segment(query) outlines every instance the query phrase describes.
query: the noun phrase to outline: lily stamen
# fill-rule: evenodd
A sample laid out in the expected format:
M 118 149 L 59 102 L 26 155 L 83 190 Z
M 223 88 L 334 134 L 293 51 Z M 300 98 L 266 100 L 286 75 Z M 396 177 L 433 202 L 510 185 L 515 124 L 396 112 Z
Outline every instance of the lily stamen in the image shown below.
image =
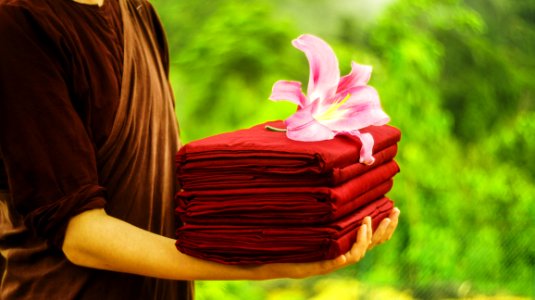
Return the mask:
M 316 120 L 320 121 L 324 121 L 334 119 L 336 118 L 336 112 L 337 114 L 339 108 L 352 96 L 348 93 L 345 98 L 340 101 L 340 100 L 337 101 L 330 106 L 327 110 L 320 114 L 316 116 L 314 116 Z

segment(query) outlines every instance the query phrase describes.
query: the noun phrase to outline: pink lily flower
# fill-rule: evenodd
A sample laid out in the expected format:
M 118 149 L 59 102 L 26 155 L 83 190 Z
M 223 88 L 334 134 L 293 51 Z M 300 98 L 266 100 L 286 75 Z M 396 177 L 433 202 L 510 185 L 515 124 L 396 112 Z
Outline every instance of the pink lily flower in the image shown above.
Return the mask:
M 293 46 L 305 53 L 310 65 L 310 74 L 306 96 L 302 91 L 300 82 L 280 80 L 274 84 L 270 100 L 277 101 L 288 101 L 298 105 L 298 111 L 285 120 L 287 137 L 293 140 L 302 141 L 314 141 L 329 140 L 340 134 L 347 134 L 357 136 L 362 142 L 360 157 L 360 163 L 370 164 L 374 162 L 372 151 L 374 141 L 372 136 L 367 133 L 362 133 L 358 130 L 371 125 L 379 126 L 387 123 L 391 120 L 382 109 L 377 91 L 372 87 L 367 85 L 371 75 L 372 67 L 351 62 L 352 70 L 348 75 L 341 77 L 337 58 L 331 47 L 321 39 L 312 35 L 305 34 L 292 41 Z

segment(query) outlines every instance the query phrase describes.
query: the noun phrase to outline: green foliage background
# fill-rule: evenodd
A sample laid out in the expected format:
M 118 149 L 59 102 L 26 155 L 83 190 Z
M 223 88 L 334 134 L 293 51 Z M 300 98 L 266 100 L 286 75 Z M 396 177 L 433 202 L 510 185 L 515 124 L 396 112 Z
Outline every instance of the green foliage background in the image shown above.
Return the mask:
M 296 109 L 293 105 L 268 101 L 272 84 L 279 79 L 298 80 L 306 84 L 308 77 L 308 64 L 303 54 L 291 46 L 291 40 L 305 32 L 320 36 L 334 48 L 344 74 L 349 71 L 351 60 L 375 66 L 371 83 L 380 93 L 383 107 L 404 134 L 397 159 L 402 169 L 390 194 L 402 211 L 399 227 L 392 241 L 371 251 L 361 263 L 331 275 L 305 280 L 279 280 L 264 282 L 198 282 L 197 299 L 433 299 L 456 298 L 480 295 L 535 297 L 535 108 L 533 99 L 535 88 L 535 2 L 528 0 L 381 0 L 251 0 L 245 1 L 221 0 L 201 1 L 153 0 L 167 31 L 171 52 L 172 76 L 183 143 L 221 132 L 246 127 L 268 120 L 286 118 Z

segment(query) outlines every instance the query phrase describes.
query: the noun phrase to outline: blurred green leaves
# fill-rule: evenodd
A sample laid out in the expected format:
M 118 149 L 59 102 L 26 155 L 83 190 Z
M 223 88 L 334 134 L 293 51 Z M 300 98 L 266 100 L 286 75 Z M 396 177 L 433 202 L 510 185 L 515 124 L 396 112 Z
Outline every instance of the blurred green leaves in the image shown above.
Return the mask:
M 271 103 L 267 101 L 273 82 L 282 77 L 304 77 L 307 73 L 307 69 L 296 67 L 297 53 L 291 53 L 290 41 L 295 35 L 290 31 L 291 23 L 273 20 L 271 13 L 274 9 L 267 1 L 216 1 L 208 3 L 184 4 L 184 9 L 200 12 L 199 18 L 187 17 L 195 22 L 196 26 L 186 25 L 194 34 L 181 34 L 187 41 L 171 39 L 173 73 L 172 78 L 176 90 L 178 115 L 181 122 L 183 140 L 189 140 L 232 129 L 252 125 L 261 117 L 265 119 L 282 119 L 294 109 L 289 106 L 271 107 Z M 208 5 L 211 9 L 202 9 Z
M 267 101 L 273 83 L 280 78 L 308 82 L 308 64 L 302 54 L 291 46 L 291 40 L 303 33 L 317 34 L 334 47 L 343 73 L 348 73 L 350 60 L 374 66 L 371 83 L 379 91 L 384 109 L 392 118 L 392 125 L 401 128 L 403 135 L 397 159 L 401 167 L 390 196 L 402 210 L 399 229 L 392 241 L 371 251 L 361 263 L 340 272 L 335 276 L 355 277 L 369 285 L 390 285 L 404 292 L 402 298 L 409 294 L 425 299 L 438 299 L 484 294 L 512 294 L 535 297 L 535 138 L 535 107 L 533 101 L 535 90 L 535 2 L 527 0 L 458 0 L 350 1 L 302 0 L 280 1 L 256 0 L 246 1 L 228 0 L 194 1 L 154 0 L 169 36 L 172 65 L 171 79 L 175 90 L 182 140 L 186 142 L 221 132 L 248 126 L 271 119 L 284 119 L 296 109 L 290 104 Z M 204 299 L 268 299 L 268 288 L 280 297 L 313 297 L 303 291 L 317 284 L 320 290 L 314 296 L 337 285 L 342 290 L 360 283 L 343 281 L 320 284 L 318 279 L 275 285 L 270 282 L 254 285 L 243 282 L 199 283 Z

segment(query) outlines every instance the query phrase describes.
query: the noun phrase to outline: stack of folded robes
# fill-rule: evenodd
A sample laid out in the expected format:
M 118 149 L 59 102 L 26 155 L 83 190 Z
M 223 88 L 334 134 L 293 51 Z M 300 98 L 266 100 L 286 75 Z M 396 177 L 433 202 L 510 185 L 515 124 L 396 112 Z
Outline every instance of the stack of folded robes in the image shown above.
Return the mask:
M 392 126 L 371 126 L 359 131 L 370 133 L 374 138 L 373 154 L 375 161 L 371 166 L 359 163 L 361 143 L 358 138 L 348 135 L 337 136 L 331 140 L 316 142 L 301 142 L 288 139 L 284 133 L 267 130 L 265 126 L 284 127 L 283 121 L 272 121 L 251 128 L 217 135 L 189 143 L 181 148 L 176 157 L 178 182 L 182 189 L 176 196 L 177 212 L 184 225 L 177 229 L 177 248 L 182 252 L 192 256 L 227 264 L 261 264 L 277 262 L 307 262 L 334 258 L 348 251 L 355 241 L 358 229 L 366 216 L 372 216 L 374 227 L 389 214 L 393 207 L 393 202 L 384 195 L 392 189 L 394 175 L 400 171 L 394 159 L 401 132 Z

